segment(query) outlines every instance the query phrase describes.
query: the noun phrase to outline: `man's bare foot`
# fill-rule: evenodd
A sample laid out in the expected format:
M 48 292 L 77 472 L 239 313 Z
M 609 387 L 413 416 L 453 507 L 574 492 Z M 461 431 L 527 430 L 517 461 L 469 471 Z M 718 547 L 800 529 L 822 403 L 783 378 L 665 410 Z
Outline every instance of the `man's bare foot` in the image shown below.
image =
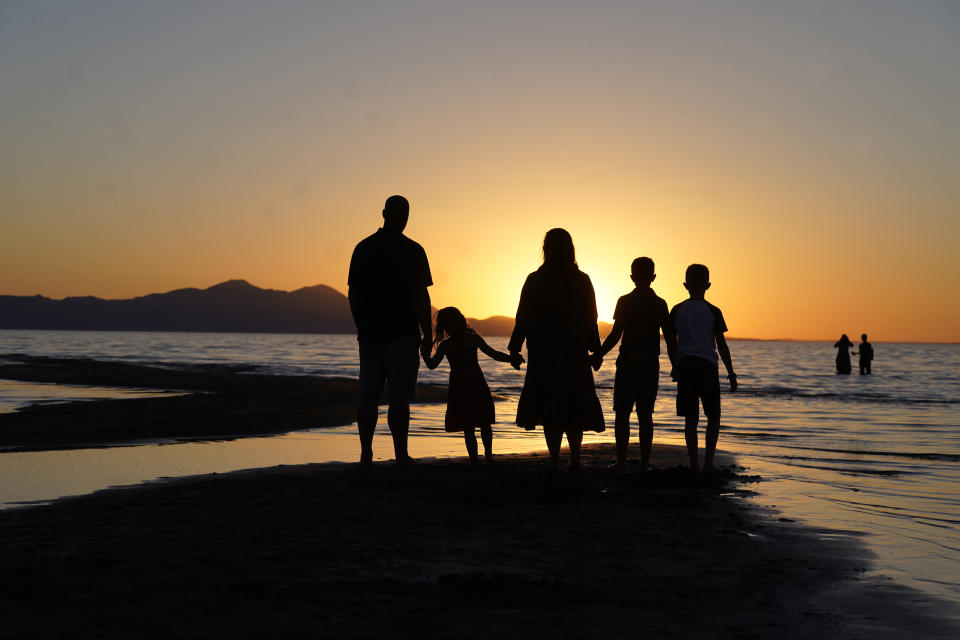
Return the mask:
M 396 460 L 396 466 L 405 466 L 415 464 L 416 460 L 408 455 L 404 455 L 406 456 L 402 456 Z

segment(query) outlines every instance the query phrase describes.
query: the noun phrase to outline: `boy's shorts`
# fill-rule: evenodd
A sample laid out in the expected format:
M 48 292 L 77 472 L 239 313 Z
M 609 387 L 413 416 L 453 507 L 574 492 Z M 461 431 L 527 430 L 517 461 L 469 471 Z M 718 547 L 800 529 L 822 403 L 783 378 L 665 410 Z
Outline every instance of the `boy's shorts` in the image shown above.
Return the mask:
M 678 416 L 694 416 L 699 415 L 699 405 L 702 400 L 704 412 L 707 417 L 719 419 L 721 412 L 719 376 L 717 365 L 706 359 L 688 356 L 680 359 L 676 367 L 677 387 L 676 407 Z
M 389 399 L 400 398 L 414 399 L 420 360 L 420 337 L 416 333 L 383 343 L 364 341 L 359 341 L 359 358 L 360 362 L 359 375 L 361 398 L 378 398 L 386 385 Z
M 649 414 L 653 412 L 658 390 L 659 378 L 659 358 L 643 360 L 630 359 L 620 355 L 617 359 L 614 386 L 614 408 L 615 412 L 632 411 L 635 405 L 638 413 Z

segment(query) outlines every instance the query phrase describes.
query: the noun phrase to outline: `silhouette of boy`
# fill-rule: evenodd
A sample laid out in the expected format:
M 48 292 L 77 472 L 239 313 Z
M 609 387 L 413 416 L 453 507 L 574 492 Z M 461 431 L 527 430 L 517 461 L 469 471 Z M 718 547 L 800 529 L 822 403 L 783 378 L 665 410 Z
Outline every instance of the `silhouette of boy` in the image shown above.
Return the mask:
M 708 267 L 700 264 L 692 264 L 687 269 L 684 285 L 691 297 L 672 308 L 670 313 L 677 335 L 677 362 L 671 376 L 677 383 L 677 414 L 685 417 L 685 437 L 691 468 L 697 470 L 697 430 L 699 419 L 699 405 L 701 401 L 708 420 L 705 442 L 704 473 L 713 472 L 713 460 L 720 429 L 721 405 L 717 353 L 723 361 L 728 374 L 731 392 L 737 390 L 737 379 L 733 369 L 729 348 L 723 335 L 727 330 L 721 310 L 704 300 L 705 292 L 711 286 Z
M 658 390 L 661 329 L 666 339 L 668 354 L 672 366 L 675 358 L 675 332 L 666 302 L 656 294 L 650 285 L 656 277 L 654 261 L 647 257 L 639 257 L 631 263 L 631 278 L 636 286 L 634 290 L 618 299 L 614 314 L 614 326 L 593 358 L 595 367 L 599 367 L 600 360 L 622 339 L 616 369 L 614 389 L 615 430 L 617 453 L 617 470 L 624 472 L 629 439 L 629 421 L 635 406 L 638 420 L 642 470 L 648 469 L 653 437 L 653 412 Z
M 360 365 L 360 397 L 357 417 L 361 448 L 361 463 L 370 464 L 373 459 L 372 442 L 378 416 L 378 399 L 386 384 L 389 399 L 388 422 L 394 445 L 396 463 L 410 462 L 407 446 L 410 413 L 409 402 L 415 394 L 420 357 L 429 356 L 432 337 L 431 305 L 428 290 L 432 280 L 427 257 L 422 247 L 402 234 L 408 220 L 409 203 L 403 196 L 395 195 L 387 198 L 383 212 L 383 227 L 357 244 L 351 259 L 348 281 L 348 299 L 358 334 Z
M 860 375 L 867 375 L 871 374 L 871 365 L 874 355 L 873 346 L 867 341 L 867 334 L 862 334 L 861 338 L 862 342 L 859 348 L 859 371 Z

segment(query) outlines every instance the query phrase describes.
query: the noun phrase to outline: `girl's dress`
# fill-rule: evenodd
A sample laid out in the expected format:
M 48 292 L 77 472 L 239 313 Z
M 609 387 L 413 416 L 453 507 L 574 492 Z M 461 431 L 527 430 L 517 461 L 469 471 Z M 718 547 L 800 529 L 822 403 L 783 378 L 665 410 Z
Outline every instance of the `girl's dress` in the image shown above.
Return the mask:
M 445 343 L 446 356 L 450 367 L 447 407 L 445 418 L 445 431 L 450 432 L 463 432 L 465 427 L 475 428 L 484 425 L 491 425 L 496 422 L 494 404 L 491 393 L 478 362 L 478 346 L 475 338 L 467 332 L 461 345 L 449 338 Z

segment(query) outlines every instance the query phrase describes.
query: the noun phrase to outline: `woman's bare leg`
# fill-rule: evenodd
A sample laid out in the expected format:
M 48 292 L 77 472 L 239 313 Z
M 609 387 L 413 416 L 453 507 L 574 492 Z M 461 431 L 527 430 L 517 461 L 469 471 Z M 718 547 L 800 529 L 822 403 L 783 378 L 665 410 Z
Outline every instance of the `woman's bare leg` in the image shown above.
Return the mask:
M 583 434 L 581 431 L 567 431 L 567 439 L 570 450 L 570 468 L 573 470 L 580 468 L 580 452 Z

